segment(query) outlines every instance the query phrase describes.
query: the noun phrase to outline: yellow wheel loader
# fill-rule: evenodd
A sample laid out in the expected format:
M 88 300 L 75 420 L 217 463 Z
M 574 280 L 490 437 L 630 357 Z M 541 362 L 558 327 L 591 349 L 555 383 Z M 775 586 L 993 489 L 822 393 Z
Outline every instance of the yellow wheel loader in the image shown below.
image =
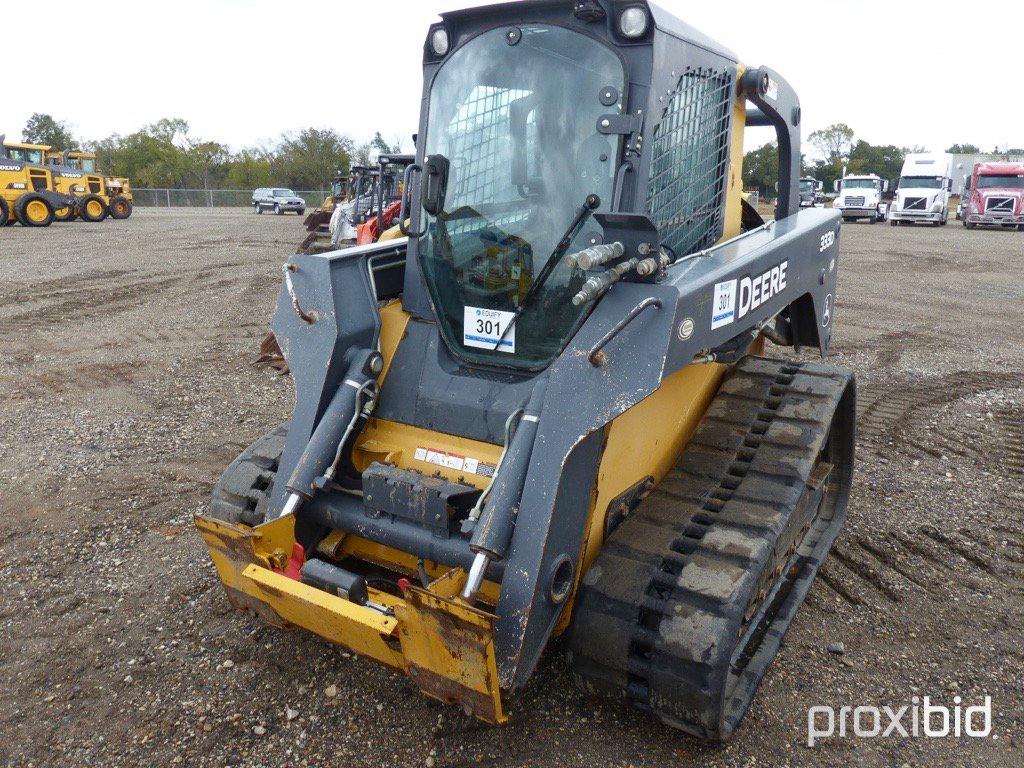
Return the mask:
M 408 237 L 323 254 L 290 256 L 272 326 L 295 377 L 296 403 L 291 417 L 229 465 L 197 523 L 232 604 L 281 629 L 304 629 L 408 675 L 425 694 L 500 724 L 554 638 L 563 635 L 574 679 L 586 691 L 629 702 L 670 726 L 709 740 L 729 737 L 741 719 L 843 523 L 853 473 L 855 379 L 849 370 L 779 355 L 789 346 L 826 354 L 833 329 L 840 221 L 833 210 L 799 208 L 801 106 L 789 83 L 768 67 L 752 68 L 684 22 L 641 0 L 527 0 L 445 14 L 427 33 L 417 159 L 409 168 Z M 743 135 L 747 125 L 773 128 L 780 158 L 778 219 L 764 223 L 741 199 Z
M 58 191 L 73 195 L 78 199 L 78 205 L 68 218 L 78 217 L 90 222 L 100 222 L 108 217 L 119 220 L 127 219 L 133 211 L 133 196 L 128 178 L 107 176 L 96 169 L 96 153 L 84 151 L 60 151 L 47 148 L 46 161 L 53 172 Z
M 56 218 L 56 212 L 72 207 L 75 203 L 71 197 L 54 191 L 54 183 L 52 173 L 44 167 L 32 165 L 9 157 L 0 157 L 0 226 L 7 226 L 18 222 L 27 227 L 48 227 Z
M 96 156 L 94 152 L 78 151 L 58 151 L 47 145 L 7 141 L 4 136 L 0 135 L 0 144 L 6 157 L 26 163 L 45 166 L 52 175 L 54 191 L 72 198 L 73 204 L 56 210 L 54 217 L 56 221 L 70 221 L 77 217 L 90 222 L 101 222 L 109 216 L 116 219 L 126 219 L 132 214 L 133 198 L 129 182 L 126 178 L 106 176 L 96 170 Z

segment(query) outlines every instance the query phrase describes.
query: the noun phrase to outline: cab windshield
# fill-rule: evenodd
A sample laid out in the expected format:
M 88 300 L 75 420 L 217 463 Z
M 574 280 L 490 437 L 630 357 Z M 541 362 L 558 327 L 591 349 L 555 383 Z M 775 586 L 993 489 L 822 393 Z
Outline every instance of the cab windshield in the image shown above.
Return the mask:
M 95 172 L 95 160 L 91 158 L 83 158 L 81 161 L 81 167 L 84 172 L 89 173 Z
M 8 148 L 10 158 L 23 162 L 34 164 L 43 164 L 42 150 L 33 150 L 22 148 Z
M 844 179 L 842 182 L 842 189 L 875 189 L 879 188 L 879 184 L 878 180 L 868 179 Z
M 990 175 L 978 176 L 978 188 L 1009 188 L 1024 189 L 1024 174 L 1020 175 Z
M 942 189 L 942 177 L 924 177 L 916 176 L 914 177 L 901 177 L 899 183 L 899 188 L 904 189 Z
M 814 193 L 816 185 L 814 181 L 810 180 L 800 180 L 800 192 L 805 193 Z
M 424 155 L 442 154 L 449 162 L 447 193 L 438 214 L 422 213 L 424 233 L 417 244 L 418 255 L 445 340 L 456 355 L 473 362 L 539 369 L 560 353 L 585 316 L 587 306 L 574 307 L 572 299 L 585 278 L 564 256 L 585 247 L 601 229 L 591 220 L 576 233 L 539 288 L 535 283 L 590 193 L 600 197 L 599 212 L 610 207 L 619 146 L 618 137 L 597 132 L 600 116 L 620 112 L 625 80 L 622 62 L 610 48 L 577 32 L 548 25 L 522 25 L 511 38 L 507 28 L 491 30 L 462 45 L 440 68 L 432 84 Z

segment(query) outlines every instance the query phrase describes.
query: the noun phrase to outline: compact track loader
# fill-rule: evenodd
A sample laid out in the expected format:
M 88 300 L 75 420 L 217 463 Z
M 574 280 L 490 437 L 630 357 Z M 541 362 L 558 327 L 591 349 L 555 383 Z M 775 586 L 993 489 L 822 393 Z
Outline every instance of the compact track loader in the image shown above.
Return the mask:
M 733 54 L 681 21 L 640 0 L 528 0 L 445 14 L 427 33 L 417 159 L 404 173 L 411 193 L 407 239 L 288 259 L 273 326 L 295 377 L 296 404 L 291 418 L 232 462 L 213 492 L 209 513 L 195 518 L 232 603 L 283 629 L 302 628 L 405 673 L 427 694 L 498 724 L 552 639 L 565 634 L 573 675 L 584 690 L 619 698 L 694 736 L 722 740 L 735 730 L 843 522 L 851 483 L 854 443 L 854 376 L 826 363 L 763 356 L 765 343 L 827 352 L 833 327 L 840 221 L 836 210 L 799 208 L 800 106 L 785 79 L 766 67 L 744 68 Z M 764 223 L 740 197 L 744 127 L 774 127 L 780 160 L 778 219 Z

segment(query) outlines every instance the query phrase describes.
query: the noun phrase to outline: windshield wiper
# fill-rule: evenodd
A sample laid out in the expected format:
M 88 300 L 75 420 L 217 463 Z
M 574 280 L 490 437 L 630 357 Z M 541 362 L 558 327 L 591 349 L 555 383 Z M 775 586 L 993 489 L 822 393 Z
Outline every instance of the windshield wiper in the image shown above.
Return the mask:
M 579 233 L 591 214 L 601 203 L 600 198 L 595 194 L 589 194 L 586 198 L 583 205 L 577 212 L 560 240 L 531 284 L 508 324 L 507 324 L 491 351 L 497 351 L 524 312 L 530 302 L 539 292 L 553 272 L 559 260 L 564 256 L 572 241 Z

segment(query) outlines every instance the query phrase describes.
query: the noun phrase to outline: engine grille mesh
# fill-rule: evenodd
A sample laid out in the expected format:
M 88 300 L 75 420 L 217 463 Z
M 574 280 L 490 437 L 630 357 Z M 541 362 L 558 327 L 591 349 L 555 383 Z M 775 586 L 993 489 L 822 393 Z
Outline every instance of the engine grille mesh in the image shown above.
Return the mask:
M 723 233 L 730 119 L 734 87 L 734 74 L 728 70 L 700 68 L 683 71 L 653 133 L 647 203 L 648 214 L 659 229 L 663 241 L 680 256 L 711 246 Z

